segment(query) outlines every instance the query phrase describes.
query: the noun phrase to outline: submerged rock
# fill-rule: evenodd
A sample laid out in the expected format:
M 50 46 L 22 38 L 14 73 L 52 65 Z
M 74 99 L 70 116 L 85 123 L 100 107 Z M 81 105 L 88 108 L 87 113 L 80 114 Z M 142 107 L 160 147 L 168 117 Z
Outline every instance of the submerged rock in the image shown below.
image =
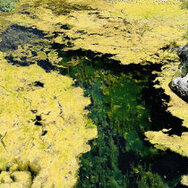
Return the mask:
M 173 79 L 170 85 L 172 90 L 179 96 L 184 100 L 187 102 L 188 102 L 188 73 L 185 77 L 181 78 L 182 77 L 178 77 L 174 79 Z

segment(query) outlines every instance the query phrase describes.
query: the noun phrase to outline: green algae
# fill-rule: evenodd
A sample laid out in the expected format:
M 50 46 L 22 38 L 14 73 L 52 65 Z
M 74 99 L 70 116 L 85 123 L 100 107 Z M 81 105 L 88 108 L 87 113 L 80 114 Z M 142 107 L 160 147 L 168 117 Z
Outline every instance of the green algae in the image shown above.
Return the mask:
M 86 89 L 85 95 L 91 97 L 93 104 L 89 117 L 93 119 L 95 124 L 102 124 L 101 127 L 106 126 L 110 126 L 114 134 L 122 134 L 127 141 L 127 151 L 135 150 L 136 153 L 140 155 L 144 155 L 143 153 L 144 147 L 138 132 L 143 133 L 148 130 L 149 124 L 149 113 L 144 105 L 144 103 L 142 100 L 141 92 L 143 88 L 143 84 L 141 81 L 131 78 L 131 74 L 114 74 L 113 71 L 103 69 L 100 62 L 93 63 L 88 61 L 83 61 L 78 65 L 73 67 L 69 67 L 68 74 L 72 77 L 77 81 L 78 85 Z M 67 64 L 62 64 L 65 66 Z
M 167 187 L 167 186 L 159 175 L 152 172 L 150 168 L 146 167 L 142 164 L 137 166 L 137 162 L 134 164 L 139 158 L 150 158 L 158 154 L 157 150 L 150 146 L 146 146 L 143 141 L 144 132 L 150 129 L 149 112 L 146 108 L 141 93 L 148 80 L 148 75 L 144 76 L 135 70 L 134 74 L 128 71 L 124 73 L 116 68 L 114 70 L 110 68 L 110 64 L 106 63 L 101 64 L 101 61 L 92 61 L 81 58 L 80 63 L 76 63 L 80 59 L 73 57 L 69 58 L 63 57 L 63 61 L 59 64 L 62 66 L 61 73 L 71 76 L 76 81 L 76 85 L 78 85 L 85 89 L 85 95 L 91 97 L 92 104 L 89 108 L 90 112 L 89 117 L 98 128 L 98 138 L 90 141 L 91 151 L 85 154 L 81 158 L 81 164 L 78 183 L 75 187 L 140 187 L 141 185 L 147 187 Z M 120 162 L 120 158 L 124 158 L 122 162 Z M 122 163 L 127 160 L 127 164 Z M 133 179 L 137 179 L 137 181 L 133 181 Z
M 0 11 L 2 11 L 7 12 L 12 10 L 15 6 L 18 1 L 19 0 L 0 0 Z

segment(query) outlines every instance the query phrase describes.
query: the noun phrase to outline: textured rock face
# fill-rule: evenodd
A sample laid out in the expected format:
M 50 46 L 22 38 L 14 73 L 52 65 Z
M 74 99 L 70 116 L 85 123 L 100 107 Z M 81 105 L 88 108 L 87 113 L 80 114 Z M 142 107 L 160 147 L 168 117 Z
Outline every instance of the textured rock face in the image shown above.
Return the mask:
M 179 49 L 179 56 L 184 66 L 186 66 L 188 69 L 188 44 L 186 44 L 186 45 Z
M 178 54 L 180 58 L 181 62 L 180 67 L 181 73 L 186 76 L 181 78 L 181 77 L 174 78 L 171 83 L 170 86 L 171 89 L 180 97 L 187 102 L 188 102 L 188 73 L 187 75 L 188 71 L 188 44 L 185 45 L 178 50 Z
M 182 78 L 180 77 L 178 77 L 172 80 L 171 85 L 171 89 L 184 100 L 187 102 L 188 102 L 188 73 L 186 76 Z

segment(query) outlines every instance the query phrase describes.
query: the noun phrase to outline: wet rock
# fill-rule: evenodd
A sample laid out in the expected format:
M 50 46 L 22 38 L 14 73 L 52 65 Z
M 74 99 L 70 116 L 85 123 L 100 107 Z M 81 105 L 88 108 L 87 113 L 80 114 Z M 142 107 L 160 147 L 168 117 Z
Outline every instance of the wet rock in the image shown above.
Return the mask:
M 5 52 L 6 52 L 5 60 L 6 59 L 8 63 L 9 63 L 20 66 L 29 66 L 33 64 L 37 64 L 48 72 L 55 69 L 54 68 L 54 67 L 49 59 L 53 58 L 55 62 L 60 62 L 56 59 L 58 58 L 54 59 L 54 56 L 57 57 L 56 53 L 55 55 L 51 53 L 49 55 L 49 49 L 48 51 L 49 46 L 47 44 L 49 38 L 48 38 L 44 32 L 35 28 L 29 27 L 25 27 L 17 24 L 13 24 L 4 31 L 0 36 L 2 40 L 0 43 L 0 51 Z
M 188 102 L 188 73 L 185 77 L 181 78 L 182 77 L 178 77 L 174 79 L 173 79 L 170 85 L 172 90 L 179 96 L 184 100 L 187 102 Z

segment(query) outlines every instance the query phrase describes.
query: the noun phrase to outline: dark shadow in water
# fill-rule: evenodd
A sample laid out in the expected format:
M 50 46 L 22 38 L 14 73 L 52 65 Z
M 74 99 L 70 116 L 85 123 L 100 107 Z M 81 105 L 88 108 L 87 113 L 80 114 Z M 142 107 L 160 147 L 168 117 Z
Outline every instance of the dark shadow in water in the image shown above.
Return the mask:
M 168 151 L 170 150 L 166 151 L 166 156 L 165 154 L 162 158 L 158 158 L 154 160 L 153 161 L 153 167 L 152 165 L 153 170 L 162 175 L 167 177 L 165 178 L 167 178 L 171 179 L 177 176 L 177 175 L 188 174 L 188 168 L 185 167 L 188 167 L 188 158 L 184 157 L 181 156 L 171 152 L 172 151 Z
M 188 129 L 181 127 L 182 121 L 166 111 L 167 107 L 163 102 L 169 102 L 169 98 L 162 89 L 157 89 L 153 87 L 153 81 L 157 75 L 152 75 L 152 71 L 161 71 L 161 65 L 120 65 L 118 61 L 110 60 L 111 55 L 107 54 L 103 55 L 89 51 L 78 50 L 65 53 L 60 52 L 61 56 L 64 57 L 63 65 L 73 58 L 81 57 L 81 64 L 73 67 L 68 66 L 68 69 L 62 69 L 61 73 L 72 77 L 76 79 L 75 86 L 79 86 L 85 89 L 85 95 L 91 98 L 92 104 L 87 107 L 91 112 L 90 117 L 98 127 L 98 138 L 89 142 L 91 146 L 91 151 L 85 154 L 81 158 L 81 166 L 79 174 L 80 178 L 77 187 L 132 187 L 136 187 L 143 181 L 143 177 L 148 178 L 148 182 L 153 181 L 159 181 L 159 187 L 164 187 L 155 173 L 159 173 L 162 178 L 171 187 L 175 187 L 180 180 L 180 176 L 187 173 L 186 165 L 188 161 L 187 158 L 182 157 L 169 151 L 165 152 L 156 152 L 152 147 L 150 143 L 144 140 L 144 133 L 141 129 L 158 131 L 164 128 L 172 128 L 168 133 L 170 135 L 174 134 L 179 135 Z M 133 100 L 129 98 L 132 94 L 133 99 L 137 96 L 137 103 L 142 106 L 146 106 L 150 115 L 150 123 L 143 119 L 141 123 L 146 123 L 148 127 L 140 127 L 135 125 L 136 133 L 128 132 L 128 134 L 124 134 L 127 130 L 123 125 L 127 126 L 126 121 L 119 121 L 122 117 L 113 123 L 113 117 L 106 115 L 111 106 L 100 88 L 107 88 L 111 93 L 108 100 L 118 100 L 117 105 L 126 105 L 123 102 L 127 100 Z M 126 92 L 134 92 L 129 94 L 122 100 L 120 99 L 125 92 L 121 91 L 127 89 L 122 86 L 122 83 L 133 88 Z M 131 116 L 137 125 L 136 118 L 137 116 L 135 112 L 136 108 L 132 108 L 132 112 L 128 113 L 124 116 Z M 136 85 L 129 85 L 129 76 L 127 77 L 124 75 L 131 75 L 131 79 L 141 81 Z M 108 82 L 111 79 L 119 80 L 118 83 L 119 90 Z M 134 149 L 130 149 L 128 146 L 137 139 L 140 140 L 133 145 Z M 140 91 L 140 97 L 135 94 L 139 91 L 133 87 L 143 87 Z M 85 55 L 90 61 L 82 60 Z M 127 104 L 138 105 L 129 101 Z M 130 124 L 132 120 L 127 120 Z M 142 178 L 138 175 L 142 173 Z M 92 77 L 98 75 L 95 79 Z M 123 83 L 121 81 L 124 76 Z M 135 172 L 133 171 L 139 171 L 140 173 Z
M 88 57 L 94 61 L 98 61 L 102 62 L 100 67 L 99 68 L 106 70 L 112 70 L 114 74 L 124 73 L 125 74 L 129 73 L 133 74 L 135 80 L 136 79 L 143 79 L 143 77 L 147 75 L 148 77 L 148 81 L 147 85 L 143 88 L 142 95 L 145 102 L 145 104 L 150 111 L 152 124 L 150 130 L 157 131 L 158 131 L 164 128 L 169 129 L 171 129 L 168 133 L 170 136 L 174 134 L 175 135 L 181 136 L 182 132 L 187 132 L 188 128 L 182 126 L 182 120 L 174 116 L 170 113 L 167 111 L 167 107 L 166 103 L 168 103 L 170 99 L 168 95 L 165 94 L 163 89 L 162 88 L 158 88 L 158 89 L 153 87 L 154 83 L 154 81 L 157 75 L 152 73 L 154 70 L 160 72 L 161 70 L 161 65 L 157 64 L 140 65 L 140 64 L 121 65 L 119 61 L 111 60 L 110 58 L 114 56 L 110 54 L 106 54 L 96 53 L 89 50 L 87 51 L 80 49 L 79 50 L 73 51 L 69 51 L 65 53 L 63 53 L 64 55 L 65 56 L 69 58 L 74 57 Z M 78 87 L 78 83 L 75 83 L 75 87 L 77 85 Z
M 188 130 L 188 128 L 182 126 L 182 120 L 174 116 L 169 112 L 167 110 L 168 105 L 164 105 L 164 101 L 165 103 L 167 102 L 168 103 L 170 99 L 165 93 L 164 95 L 164 90 L 161 88 L 157 89 L 153 87 L 153 79 L 151 79 L 148 87 L 143 90 L 143 96 L 144 96 L 147 108 L 150 109 L 151 120 L 152 122 L 151 130 L 156 131 L 162 130 L 163 128 L 170 129 L 167 133 L 169 135 L 176 135 L 181 136 L 183 132 L 187 132 Z

